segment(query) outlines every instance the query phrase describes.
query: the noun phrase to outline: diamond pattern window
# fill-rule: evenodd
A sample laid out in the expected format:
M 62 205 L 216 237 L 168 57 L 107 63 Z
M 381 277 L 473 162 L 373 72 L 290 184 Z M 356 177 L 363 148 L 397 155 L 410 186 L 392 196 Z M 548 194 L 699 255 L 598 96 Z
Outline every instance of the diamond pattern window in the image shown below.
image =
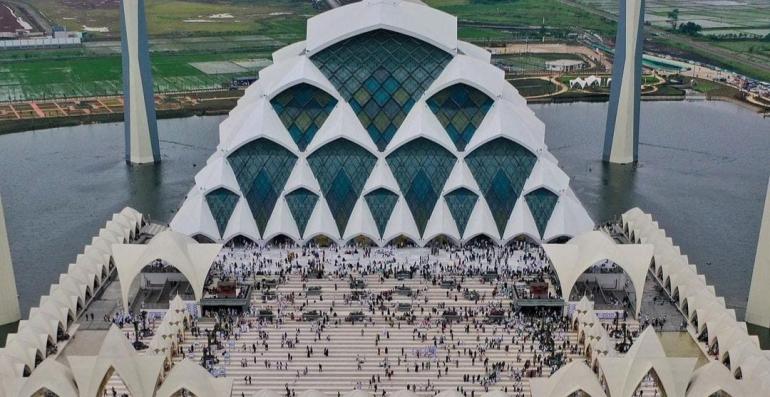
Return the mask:
M 375 156 L 360 146 L 348 140 L 340 138 L 325 145 L 308 156 L 308 162 L 321 187 L 322 193 L 326 199 L 335 221 L 340 235 L 344 235 L 344 231 L 355 204 L 377 160 Z
M 287 149 L 276 143 L 264 138 L 259 138 L 243 146 L 228 156 L 228 160 L 234 172 L 240 188 L 246 199 L 260 232 L 263 233 L 276 202 L 282 191 L 297 160 L 296 156 Z
M 337 104 L 337 100 L 326 92 L 312 85 L 305 83 L 301 83 L 285 90 L 273 98 L 271 102 L 273 108 L 297 145 L 300 151 L 304 151 Z
M 304 234 L 306 227 L 318 200 L 318 195 L 305 188 L 300 188 L 285 195 L 288 206 L 297 225 L 301 238 L 304 238 Z
M 464 151 L 467 144 L 481 124 L 494 101 L 488 96 L 476 88 L 460 83 L 443 89 L 428 99 L 426 103 L 437 118 L 457 147 L 458 151 Z
M 451 214 L 455 221 L 461 237 L 464 235 L 464 232 L 473 209 L 478 199 L 478 195 L 466 188 L 459 188 L 448 193 L 444 197 L 445 199 Z
M 502 235 L 517 200 L 520 195 L 526 180 L 534 167 L 537 157 L 524 147 L 506 138 L 497 138 L 476 149 L 466 157 L 466 161 L 490 208 L 499 232 Z
M 366 194 L 365 199 L 375 221 L 380 237 L 383 238 L 384 232 L 393 210 L 398 200 L 398 195 L 391 191 L 383 188 L 379 188 Z
M 323 50 L 311 58 L 314 63 L 334 85 L 343 97 L 350 105 L 380 151 L 383 152 L 413 106 L 451 60 L 450 54 L 430 44 L 412 37 L 391 31 L 379 29 L 350 38 Z
M 219 188 L 206 194 L 206 200 L 210 210 L 216 222 L 220 236 L 224 234 L 226 227 L 231 216 L 239 199 L 239 195 L 225 188 Z
M 541 238 L 543 238 L 545 230 L 558 200 L 558 196 L 551 191 L 545 188 L 540 188 L 527 194 L 525 198 L 536 223 Z
M 396 179 L 415 220 L 421 237 L 423 234 L 428 221 L 439 198 L 444 185 L 457 159 L 453 154 L 439 145 L 425 138 L 418 138 L 398 148 L 387 157 L 387 162 Z

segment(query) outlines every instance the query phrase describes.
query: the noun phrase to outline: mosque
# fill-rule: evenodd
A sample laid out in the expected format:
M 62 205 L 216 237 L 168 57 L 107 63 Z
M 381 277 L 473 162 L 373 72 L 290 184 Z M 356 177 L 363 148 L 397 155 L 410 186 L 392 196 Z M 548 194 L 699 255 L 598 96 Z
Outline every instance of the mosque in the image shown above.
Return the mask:
M 504 72 L 490 64 L 490 52 L 457 39 L 457 20 L 452 16 L 409 1 L 405 2 L 369 2 L 324 13 L 308 20 L 307 39 L 275 52 L 273 65 L 264 70 L 220 127 L 220 145 L 195 178 L 196 184 L 171 223 L 172 229 L 204 241 L 227 242 L 240 237 L 263 245 L 282 239 L 302 244 L 322 237 L 341 245 L 364 238 L 381 247 L 399 238 L 421 247 L 437 239 L 462 245 L 480 236 L 501 245 L 517 239 L 545 242 L 568 239 L 593 228 L 593 223 L 569 185 L 569 179 L 544 143 L 545 126 L 526 105 L 522 96 L 505 79 Z
M 457 39 L 457 18 L 414 0 L 363 0 L 309 18 L 306 40 L 281 48 L 220 126 L 218 144 L 169 225 L 157 224 L 130 207 L 112 216 L 0 349 L 0 397 L 169 397 L 173 396 L 400 397 L 717 397 L 770 396 L 770 356 L 652 215 L 636 208 L 600 225 L 592 221 L 545 142 L 546 128 L 499 69 L 491 65 L 489 51 Z M 13 279 L 9 266 L 0 266 L 0 283 Z M 0 240 L 0 265 L 6 262 L 7 245 Z M 768 262 L 766 246 L 756 262 Z M 754 306 L 758 319 L 768 311 Z

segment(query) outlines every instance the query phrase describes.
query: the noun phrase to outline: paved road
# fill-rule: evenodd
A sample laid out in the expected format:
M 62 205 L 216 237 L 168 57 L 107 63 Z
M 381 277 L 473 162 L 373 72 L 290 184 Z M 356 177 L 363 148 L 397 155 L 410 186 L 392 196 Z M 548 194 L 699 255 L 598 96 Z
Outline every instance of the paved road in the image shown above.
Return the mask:
M 36 30 L 46 32 L 51 32 L 52 28 L 50 22 L 33 6 L 24 2 L 16 0 L 3 0 L 3 3 L 11 4 L 15 8 L 23 10 L 25 15 L 24 16 L 33 19 L 28 21 Z
M 661 38 L 679 42 L 708 54 L 715 58 L 719 58 L 739 61 L 744 64 L 770 73 L 770 68 L 766 60 L 744 53 L 714 46 L 680 34 L 673 33 L 667 30 L 652 26 L 645 26 L 648 31 L 653 32 Z M 585 11 L 608 19 L 617 22 L 618 16 L 614 14 L 585 5 L 565 0 L 558 0 L 562 3 L 569 6 L 577 7 Z

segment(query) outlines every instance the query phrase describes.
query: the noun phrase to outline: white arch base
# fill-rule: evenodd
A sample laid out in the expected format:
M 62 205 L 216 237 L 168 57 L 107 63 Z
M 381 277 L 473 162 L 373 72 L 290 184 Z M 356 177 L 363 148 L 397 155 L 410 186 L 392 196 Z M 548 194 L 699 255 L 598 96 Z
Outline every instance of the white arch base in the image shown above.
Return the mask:
M 746 321 L 752 324 L 758 325 L 766 328 L 770 328 L 770 182 L 769 180 L 759 238 L 752 278 L 750 291 L 746 314 Z
M 3 207 L 1 197 L 0 199 L 0 325 L 12 323 L 20 320 L 20 311 L 17 290 L 16 291 L 15 277 L 10 253 L 10 249 Z

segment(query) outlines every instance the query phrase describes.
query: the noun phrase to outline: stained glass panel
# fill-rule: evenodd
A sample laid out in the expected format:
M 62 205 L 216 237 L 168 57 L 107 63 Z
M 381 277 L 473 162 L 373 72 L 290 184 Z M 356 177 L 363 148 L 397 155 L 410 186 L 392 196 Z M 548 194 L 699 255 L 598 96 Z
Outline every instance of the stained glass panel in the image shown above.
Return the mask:
M 500 235 L 504 234 L 505 227 L 523 187 L 535 164 L 537 157 L 524 147 L 508 139 L 502 138 L 497 138 L 476 149 L 466 157 L 466 161 L 486 200 L 491 210 Z
M 225 188 L 219 188 L 206 194 L 206 200 L 210 210 L 216 222 L 220 236 L 224 234 L 226 227 L 231 216 L 239 199 L 239 195 Z
M 379 188 L 370 192 L 365 195 L 365 199 L 374 218 L 380 237 L 382 238 L 389 219 L 398 200 L 397 194 L 388 190 L 383 188 Z
M 270 100 L 273 108 L 297 145 L 300 151 L 304 151 L 333 110 L 337 103 L 336 99 L 322 90 L 312 85 L 305 83 L 301 83 L 285 90 Z
M 308 162 L 314 174 L 320 185 L 336 223 L 339 232 L 342 236 L 354 206 L 377 160 L 375 156 L 360 146 L 346 139 L 338 139 L 325 145 L 308 156 Z
M 550 190 L 544 188 L 540 188 L 527 194 L 525 198 L 536 223 L 541 239 L 543 236 L 546 228 L 558 200 L 558 196 Z
M 460 83 L 443 89 L 428 99 L 426 103 L 441 123 L 459 151 L 463 151 L 470 140 L 481 124 L 494 101 L 488 96 L 476 88 Z
M 421 237 L 424 232 L 425 228 L 448 177 L 457 159 L 453 154 L 439 145 L 425 138 L 418 138 L 398 148 L 387 157 L 387 161 L 398 183 L 417 225 Z
M 301 238 L 303 238 L 306 227 L 318 200 L 318 195 L 304 188 L 300 188 L 285 195 L 288 206 L 297 225 Z
M 350 105 L 380 151 L 384 151 L 409 112 L 425 91 L 438 76 L 451 59 L 450 54 L 430 44 L 412 37 L 391 31 L 379 29 L 350 38 L 323 50 L 311 58 L 314 63 L 334 85 L 343 97 Z
M 228 160 L 234 172 L 239 185 L 248 203 L 260 232 L 263 233 L 274 208 L 275 204 L 281 193 L 297 160 L 296 156 L 285 148 L 274 142 L 264 138 L 260 138 L 243 146 L 228 156 Z
M 457 225 L 461 237 L 462 237 L 473 209 L 478 199 L 478 195 L 466 188 L 459 188 L 448 193 L 444 197 L 448 207 Z

